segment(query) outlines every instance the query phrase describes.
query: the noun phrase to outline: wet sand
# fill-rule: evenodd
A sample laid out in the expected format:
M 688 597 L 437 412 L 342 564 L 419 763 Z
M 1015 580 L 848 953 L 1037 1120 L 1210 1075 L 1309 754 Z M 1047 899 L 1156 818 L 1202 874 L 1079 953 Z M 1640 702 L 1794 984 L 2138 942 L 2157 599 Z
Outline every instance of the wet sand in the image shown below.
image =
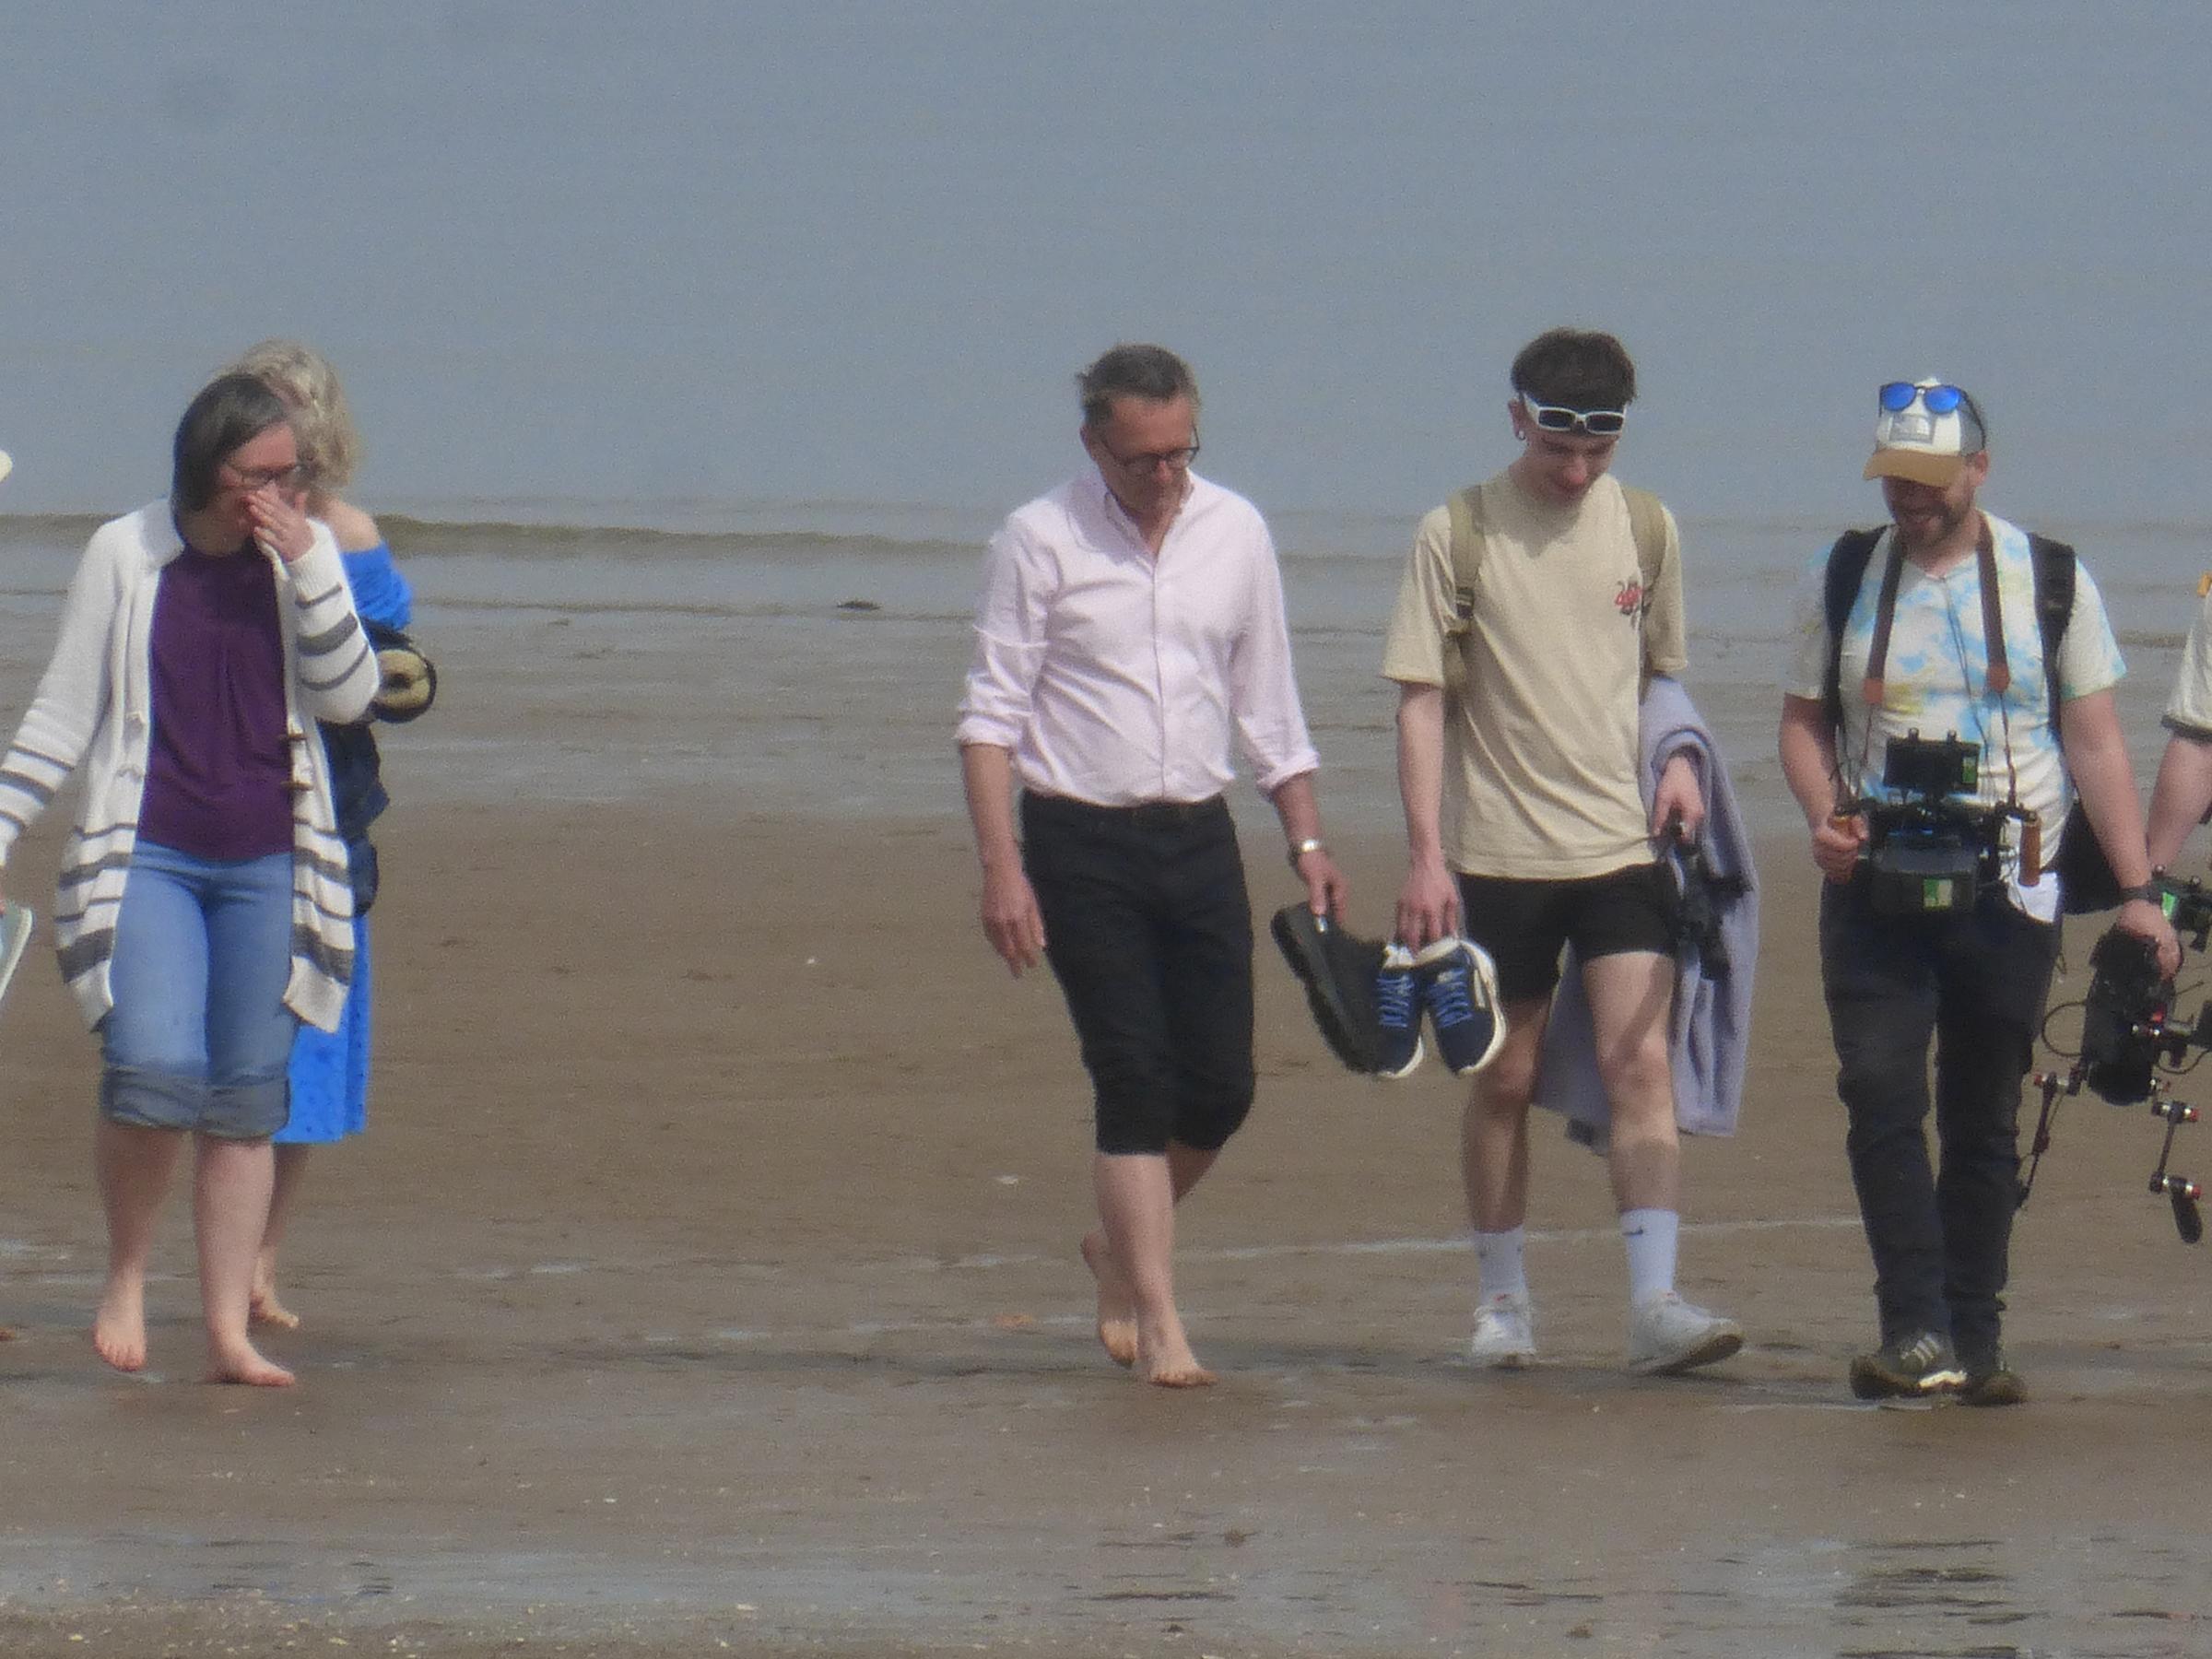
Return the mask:
M 2017 1238 L 2011 1345 L 2036 1398 L 2018 1412 L 1860 1407 L 1842 1380 L 1873 1320 L 1811 955 L 1809 873 L 1794 840 L 1771 840 L 1759 1043 L 1742 1135 L 1690 1148 L 1683 1288 L 1744 1320 L 1747 1350 L 1705 1377 L 1638 1382 L 1620 1371 L 1621 1259 L 1598 1162 L 1539 1124 L 1532 1257 L 1545 1364 L 1514 1377 L 1461 1364 L 1473 1278 L 1454 1170 L 1457 1087 L 1435 1071 L 1377 1086 L 1337 1070 L 1263 942 L 1259 1110 L 1182 1220 L 1182 1298 L 1215 1390 L 1148 1390 L 1103 1359 L 1075 1243 L 1088 1218 L 1087 1093 L 1050 977 L 1010 982 L 973 927 L 973 870 L 942 735 L 955 639 L 869 665 L 828 702 L 825 753 L 888 733 L 943 755 L 945 793 L 902 815 L 761 805 L 741 768 L 704 763 L 770 695 L 755 655 L 597 660 L 551 625 L 441 662 L 450 698 L 413 754 L 398 737 L 378 925 L 382 1047 L 369 1136 L 320 1157 L 291 1252 L 287 1297 L 307 1323 L 268 1345 L 301 1379 L 285 1393 L 203 1386 L 185 1205 L 173 1198 L 151 1296 L 153 1364 L 139 1380 L 100 1367 L 85 1334 L 102 1255 L 88 1158 L 92 1051 L 46 959 L 29 962 L 0 1018 L 0 1104 L 13 1131 L 0 1227 L 0 1650 L 12 1654 L 311 1652 L 833 1654 L 2202 1653 L 2212 1642 L 2195 1450 L 2212 1394 L 2212 1261 L 2180 1243 L 2144 1183 L 2158 1147 L 2147 1115 L 2072 1101 Z M 1398 875 L 1386 800 L 1333 813 L 1362 915 L 1380 917 Z M 16 858 L 7 884 L 44 910 L 61 826 L 49 821 Z M 1261 814 L 1246 848 L 1263 909 L 1292 898 Z M 2177 1168 L 2212 1171 L 2210 1128 L 2184 1150 Z M 1366 735 L 1353 779 L 1387 776 Z

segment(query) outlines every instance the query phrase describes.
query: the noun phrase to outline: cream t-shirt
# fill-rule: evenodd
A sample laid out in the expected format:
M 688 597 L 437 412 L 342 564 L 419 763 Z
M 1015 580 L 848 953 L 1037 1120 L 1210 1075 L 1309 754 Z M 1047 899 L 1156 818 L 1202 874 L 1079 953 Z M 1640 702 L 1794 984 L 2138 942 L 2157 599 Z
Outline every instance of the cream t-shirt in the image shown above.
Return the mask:
M 1442 844 L 1449 865 L 1465 873 L 1524 879 L 1570 879 L 1600 875 L 1653 859 L 1640 781 L 1638 712 L 1642 668 L 1672 676 L 1687 665 L 1677 528 L 1668 513 L 1663 559 L 1652 593 L 1645 593 L 1623 492 L 1610 475 L 1600 478 L 1576 505 L 1565 509 L 1536 500 L 1503 473 L 1481 485 L 1484 533 L 1470 626 L 1465 696 L 1446 704 Z M 1449 509 L 1439 507 L 1418 526 L 1384 645 L 1383 675 L 1401 683 L 1443 686 L 1445 653 L 1463 648 L 1448 632 L 1455 621 Z

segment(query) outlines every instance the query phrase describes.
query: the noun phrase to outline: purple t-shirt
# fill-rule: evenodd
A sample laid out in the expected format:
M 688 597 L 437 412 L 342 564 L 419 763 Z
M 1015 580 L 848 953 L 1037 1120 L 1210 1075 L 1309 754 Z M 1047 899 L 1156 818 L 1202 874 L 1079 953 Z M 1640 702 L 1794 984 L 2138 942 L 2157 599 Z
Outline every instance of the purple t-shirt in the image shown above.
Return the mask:
M 156 595 L 151 638 L 152 744 L 137 832 L 141 838 L 206 860 L 243 860 L 291 850 L 293 831 L 283 653 L 275 571 L 265 555 L 251 547 L 229 556 L 211 556 L 187 548 L 162 569 Z

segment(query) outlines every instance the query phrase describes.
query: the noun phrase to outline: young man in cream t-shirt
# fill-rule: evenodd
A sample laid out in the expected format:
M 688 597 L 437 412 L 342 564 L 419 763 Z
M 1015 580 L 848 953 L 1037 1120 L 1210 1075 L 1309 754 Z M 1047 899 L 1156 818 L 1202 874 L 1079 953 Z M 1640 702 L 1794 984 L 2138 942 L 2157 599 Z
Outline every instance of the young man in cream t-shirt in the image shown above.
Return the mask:
M 1728 1358 L 1742 1343 L 1735 1324 L 1681 1300 L 1674 1288 L 1680 1161 L 1667 1036 L 1674 980 L 1673 890 L 1653 842 L 1672 821 L 1694 834 L 1705 807 L 1687 760 L 1665 768 L 1647 813 L 1640 786 L 1639 700 L 1646 676 L 1677 674 L 1686 663 L 1677 536 L 1671 517 L 1656 509 L 1665 545 L 1648 592 L 1626 494 L 1607 472 L 1635 390 L 1633 363 L 1612 335 L 1559 328 L 1537 338 L 1515 359 L 1508 413 L 1522 454 L 1479 490 L 1480 556 L 1465 592 L 1453 564 L 1451 511 L 1433 511 L 1419 526 L 1386 639 L 1383 674 L 1399 685 L 1398 754 L 1410 860 L 1396 914 L 1396 943 L 1411 951 L 1464 934 L 1494 959 L 1507 1031 L 1494 1062 L 1476 1078 L 1463 1118 L 1462 1163 L 1482 1285 L 1470 1351 L 1477 1365 L 1519 1367 L 1535 1359 L 1532 1308 L 1523 1257 L 1528 1181 L 1528 1112 L 1563 947 L 1573 944 L 1593 1012 L 1612 1127 L 1606 1157 L 1630 1265 L 1628 1365 L 1641 1373 L 1673 1373 Z M 1445 696 L 1447 656 L 1459 653 L 1465 669 L 1464 695 Z

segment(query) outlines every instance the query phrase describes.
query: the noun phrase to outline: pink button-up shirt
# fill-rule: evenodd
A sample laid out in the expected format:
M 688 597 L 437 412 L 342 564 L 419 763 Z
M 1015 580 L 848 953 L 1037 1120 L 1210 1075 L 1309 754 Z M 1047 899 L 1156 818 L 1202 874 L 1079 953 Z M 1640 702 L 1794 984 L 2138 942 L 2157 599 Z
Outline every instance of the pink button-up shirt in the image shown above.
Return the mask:
M 1196 476 L 1157 557 L 1094 470 L 1016 511 L 990 542 L 958 740 L 1007 747 L 1025 788 L 1107 806 L 1203 800 L 1221 793 L 1233 777 L 1232 735 L 1264 793 L 1318 767 L 1297 696 L 1277 556 L 1262 515 L 1245 500 Z

